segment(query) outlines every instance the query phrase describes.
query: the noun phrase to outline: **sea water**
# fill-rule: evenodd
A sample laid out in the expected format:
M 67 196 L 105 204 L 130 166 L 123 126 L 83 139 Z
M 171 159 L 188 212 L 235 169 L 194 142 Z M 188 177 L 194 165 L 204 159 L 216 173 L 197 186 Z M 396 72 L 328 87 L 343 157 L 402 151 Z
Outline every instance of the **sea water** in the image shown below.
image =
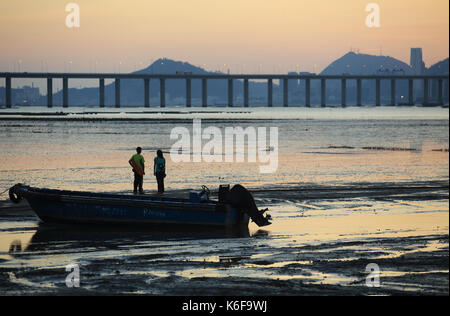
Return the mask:
M 55 117 L 38 108 L 34 108 L 34 113 L 25 108 L 32 120 L 10 120 L 11 115 L 0 117 L 0 189 L 5 189 L 19 182 L 41 187 L 103 192 L 124 192 L 131 189 L 132 174 L 128 161 L 137 146 L 142 147 L 147 166 L 147 174 L 144 179 L 144 186 L 149 191 L 156 189 L 156 183 L 151 171 L 157 148 L 166 152 L 167 167 L 165 180 L 167 189 L 193 189 L 205 185 L 215 188 L 224 183 L 239 183 L 252 188 L 285 187 L 312 184 L 324 184 L 328 185 L 371 182 L 401 182 L 439 180 L 448 180 L 448 150 L 449 146 L 448 109 L 434 108 L 382 108 L 310 109 L 299 108 L 279 109 L 208 109 L 209 111 L 178 109 L 144 111 L 140 109 L 104 110 L 100 112 L 89 109 L 67 109 L 70 113 L 61 120 L 47 120 Z M 231 127 L 278 128 L 278 168 L 273 172 L 266 174 L 260 172 L 260 162 L 249 162 L 246 151 L 244 161 L 198 162 L 173 162 L 169 153 L 175 142 L 170 136 L 172 130 L 178 126 L 192 131 L 194 118 L 201 118 L 202 128 L 211 126 L 223 131 Z M 68 117 L 84 120 L 63 120 Z M 36 118 L 37 112 L 46 114 Z

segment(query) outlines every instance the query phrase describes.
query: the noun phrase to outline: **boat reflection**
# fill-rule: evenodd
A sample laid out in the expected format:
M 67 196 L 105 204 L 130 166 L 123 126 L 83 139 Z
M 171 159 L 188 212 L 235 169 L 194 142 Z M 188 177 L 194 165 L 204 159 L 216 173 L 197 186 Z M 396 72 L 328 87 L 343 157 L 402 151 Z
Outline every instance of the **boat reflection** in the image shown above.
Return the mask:
M 11 253 L 18 252 L 22 252 L 22 244 L 21 240 L 17 239 L 16 239 L 12 241 L 10 245 L 9 250 L 8 252 Z
M 248 227 L 236 228 L 208 227 L 201 226 L 197 227 L 185 227 L 178 225 L 153 225 L 144 227 L 112 226 L 78 225 L 54 224 L 40 222 L 36 231 L 26 249 L 28 251 L 48 250 L 53 248 L 57 248 L 61 249 L 64 243 L 70 244 L 79 243 L 88 244 L 91 246 L 100 246 L 117 245 L 116 241 L 120 241 L 121 245 L 145 241 L 184 240 L 207 239 L 238 238 L 243 238 L 250 237 L 250 233 Z
M 3 259 L 8 260 L 12 257 L 19 257 L 28 246 L 33 236 L 35 231 L 18 231 L 16 232 L 12 232 L 4 233 L 0 234 L 0 261 Z

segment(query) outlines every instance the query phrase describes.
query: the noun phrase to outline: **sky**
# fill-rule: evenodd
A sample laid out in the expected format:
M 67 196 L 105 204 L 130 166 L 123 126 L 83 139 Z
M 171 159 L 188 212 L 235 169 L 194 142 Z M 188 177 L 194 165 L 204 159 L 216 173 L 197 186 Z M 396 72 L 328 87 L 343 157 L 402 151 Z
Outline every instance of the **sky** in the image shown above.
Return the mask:
M 162 57 L 189 62 L 212 71 L 216 70 L 234 73 L 285 73 L 289 71 L 301 71 L 320 72 L 330 63 L 351 50 L 362 53 L 392 56 L 409 64 L 410 47 L 422 47 L 425 64 L 429 66 L 449 56 L 449 0 L 287 0 L 144 0 L 16 0 L 0 2 L 0 71 L 128 72 L 147 67 L 155 60 Z M 79 7 L 80 26 L 69 28 L 66 24 L 66 18 L 74 11 L 66 12 L 67 3 L 76 3 Z M 379 27 L 368 27 L 366 6 L 372 2 L 379 6 Z

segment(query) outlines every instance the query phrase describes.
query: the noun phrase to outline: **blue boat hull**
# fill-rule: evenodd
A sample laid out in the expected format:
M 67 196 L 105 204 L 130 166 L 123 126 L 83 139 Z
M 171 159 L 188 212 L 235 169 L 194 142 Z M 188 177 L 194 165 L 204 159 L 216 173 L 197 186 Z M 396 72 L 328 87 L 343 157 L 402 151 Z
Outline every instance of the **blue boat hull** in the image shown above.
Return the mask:
M 85 192 L 63 191 L 57 190 L 39 189 L 22 186 L 16 189 L 18 195 L 27 199 L 31 207 L 42 221 L 47 222 L 91 223 L 102 224 L 127 224 L 134 225 L 157 224 L 204 225 L 231 227 L 248 226 L 249 218 L 247 214 L 227 204 L 222 204 L 212 201 L 196 203 L 183 199 L 157 198 L 138 196 L 111 194 L 98 194 Z

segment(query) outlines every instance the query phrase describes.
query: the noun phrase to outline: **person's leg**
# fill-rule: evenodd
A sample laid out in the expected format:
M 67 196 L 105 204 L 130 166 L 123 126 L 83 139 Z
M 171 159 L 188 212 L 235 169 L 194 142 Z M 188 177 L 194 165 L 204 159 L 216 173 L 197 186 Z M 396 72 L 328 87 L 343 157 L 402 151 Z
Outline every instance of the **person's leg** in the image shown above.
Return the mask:
M 139 185 L 138 181 L 139 181 L 138 179 L 139 175 L 135 172 L 134 173 L 134 178 L 133 189 L 133 193 L 135 194 L 137 193 L 138 183 Z
M 142 193 L 143 193 L 143 176 L 139 175 L 139 183 L 138 181 L 139 188 L 139 192 Z
M 158 193 L 164 193 L 164 174 L 162 173 L 156 173 L 156 175 L 158 186 Z

